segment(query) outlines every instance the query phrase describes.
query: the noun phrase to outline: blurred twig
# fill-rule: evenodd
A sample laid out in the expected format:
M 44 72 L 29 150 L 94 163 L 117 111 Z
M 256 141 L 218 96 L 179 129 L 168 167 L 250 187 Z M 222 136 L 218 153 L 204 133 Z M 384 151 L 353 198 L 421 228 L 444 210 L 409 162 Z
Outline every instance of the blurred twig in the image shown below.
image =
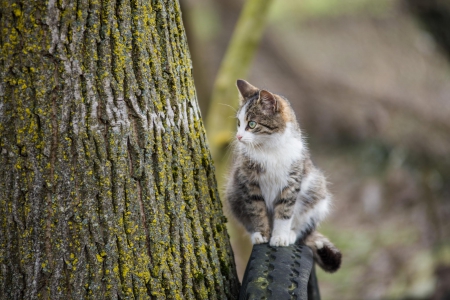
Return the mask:
M 236 121 L 229 117 L 235 114 L 225 106 L 238 107 L 238 94 L 235 85 L 237 79 L 246 77 L 251 63 L 261 39 L 262 33 L 268 18 L 269 7 L 273 0 L 247 0 L 241 13 L 231 39 L 218 73 L 213 90 L 210 104 L 206 118 L 206 127 L 211 153 L 214 161 L 219 186 L 223 186 L 222 182 L 226 168 L 226 149 L 232 139 L 235 128 Z M 228 227 L 234 252 L 239 276 L 241 279 L 251 250 L 249 240 L 244 235 L 242 228 L 237 227 L 234 222 L 229 222 Z M 228 111 L 231 113 L 223 113 Z
M 211 153 L 217 167 L 224 156 L 224 151 L 232 136 L 234 130 L 235 122 L 232 118 L 225 117 L 223 113 L 224 108 L 222 104 L 227 104 L 237 108 L 238 102 L 238 98 L 235 83 L 238 78 L 245 78 L 261 38 L 263 30 L 267 22 L 269 7 L 273 0 L 247 0 L 235 28 L 233 35 L 218 73 L 214 86 L 209 110 L 207 115 L 206 126 Z

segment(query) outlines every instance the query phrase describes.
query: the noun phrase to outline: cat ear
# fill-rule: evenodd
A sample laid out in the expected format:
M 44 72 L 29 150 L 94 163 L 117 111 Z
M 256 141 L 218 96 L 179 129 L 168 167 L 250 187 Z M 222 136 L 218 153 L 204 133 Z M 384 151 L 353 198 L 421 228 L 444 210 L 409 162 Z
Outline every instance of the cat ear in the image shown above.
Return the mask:
M 278 102 L 274 95 L 271 93 L 265 90 L 261 90 L 259 94 L 259 100 L 258 100 L 261 104 L 264 111 L 272 113 L 276 112 L 278 109 Z
M 259 89 L 247 82 L 247 81 L 239 79 L 236 84 L 237 87 L 239 91 L 241 100 L 241 104 L 245 103 L 247 99 L 255 95 L 259 90 Z

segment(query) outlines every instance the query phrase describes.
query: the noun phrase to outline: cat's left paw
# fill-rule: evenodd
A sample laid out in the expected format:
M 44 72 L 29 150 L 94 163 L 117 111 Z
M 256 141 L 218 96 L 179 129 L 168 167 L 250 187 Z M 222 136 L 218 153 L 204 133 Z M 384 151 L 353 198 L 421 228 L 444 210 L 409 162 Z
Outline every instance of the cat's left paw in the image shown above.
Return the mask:
M 290 236 L 289 234 L 287 235 L 280 235 L 272 236 L 270 240 L 270 246 L 289 246 L 290 242 Z

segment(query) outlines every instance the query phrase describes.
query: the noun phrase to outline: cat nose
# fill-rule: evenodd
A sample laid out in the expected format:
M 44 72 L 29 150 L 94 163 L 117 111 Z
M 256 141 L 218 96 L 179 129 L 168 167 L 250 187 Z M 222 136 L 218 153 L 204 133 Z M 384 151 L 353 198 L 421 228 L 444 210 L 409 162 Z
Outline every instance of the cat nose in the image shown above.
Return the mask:
M 242 136 L 238 134 L 236 136 L 239 141 L 242 139 Z

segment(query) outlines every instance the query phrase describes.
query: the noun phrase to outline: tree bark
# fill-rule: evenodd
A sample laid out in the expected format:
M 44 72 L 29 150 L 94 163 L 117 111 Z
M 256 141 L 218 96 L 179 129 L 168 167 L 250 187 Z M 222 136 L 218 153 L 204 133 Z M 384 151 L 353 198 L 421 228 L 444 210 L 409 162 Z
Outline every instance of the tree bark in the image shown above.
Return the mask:
M 233 299 L 237 297 L 238 282 L 211 160 L 198 107 L 192 75 L 191 64 L 178 1 L 114 0 L 77 0 L 19 1 L 1 0 L 0 23 L 1 36 L 0 81 L 0 299 Z

